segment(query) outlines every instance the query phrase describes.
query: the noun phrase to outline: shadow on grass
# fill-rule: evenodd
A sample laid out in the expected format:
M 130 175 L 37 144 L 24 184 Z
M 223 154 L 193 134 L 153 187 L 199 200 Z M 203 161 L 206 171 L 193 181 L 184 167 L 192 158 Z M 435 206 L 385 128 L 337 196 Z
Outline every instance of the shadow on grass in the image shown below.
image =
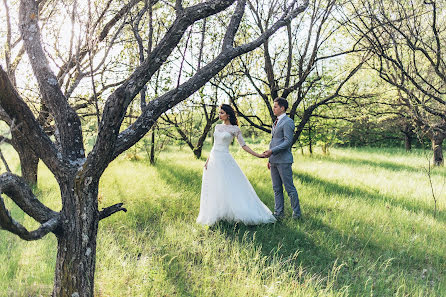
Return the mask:
M 175 295 L 179 296 L 192 297 L 197 295 L 189 289 L 193 287 L 193 286 L 189 284 L 191 282 L 186 272 L 187 268 L 184 266 L 188 264 L 180 261 L 176 261 L 176 256 L 166 256 L 166 257 L 162 258 L 163 268 L 166 274 L 166 277 L 170 284 L 174 286 L 176 289 Z M 164 251 L 167 255 L 172 252 L 168 249 L 164 249 Z
M 136 201 L 129 200 L 126 204 L 128 211 L 125 215 L 125 228 L 129 229 L 129 232 L 147 233 L 149 237 L 163 238 L 165 233 L 165 228 L 163 221 L 168 217 L 177 218 L 172 212 L 172 208 L 177 208 L 167 199 L 160 198 L 154 199 L 149 198 Z M 183 263 L 175 260 L 175 256 L 172 256 L 171 246 L 166 245 L 156 246 L 157 252 L 161 255 L 165 255 L 160 258 L 161 268 L 166 277 L 165 279 L 171 286 L 175 288 L 175 296 L 196 296 L 189 291 L 188 281 L 186 273 L 186 269 L 182 267 Z M 127 241 L 124 236 L 123 238 L 117 238 L 115 244 L 118 244 L 122 250 L 126 250 L 125 257 L 129 258 L 130 262 L 140 258 L 146 251 L 144 246 L 134 246 L 129 250 Z M 117 216 L 113 216 L 100 225 L 100 235 L 106 228 L 111 232 L 117 229 L 123 228 L 121 219 Z M 114 180 L 114 189 L 117 195 L 121 197 L 125 197 L 123 186 L 118 180 Z M 178 181 L 172 178 L 171 174 L 164 177 L 172 181 Z M 159 170 L 164 172 L 164 169 Z
M 399 207 L 415 213 L 422 211 L 424 215 L 434 217 L 435 213 L 433 207 L 422 201 L 406 200 L 402 200 L 388 195 L 384 195 L 377 192 L 372 192 L 361 189 L 360 188 L 343 185 L 320 178 L 306 173 L 293 170 L 294 177 L 301 181 L 303 184 L 307 184 L 318 188 L 328 196 L 332 194 L 343 195 L 353 197 L 353 199 L 361 199 L 372 202 L 380 202 L 383 204 L 387 204 L 394 207 Z M 435 219 L 444 222 L 446 221 L 446 217 L 445 213 L 440 211 L 436 215 Z
M 159 174 L 168 184 L 177 187 L 177 189 L 186 189 L 197 194 L 200 197 L 202 179 L 202 175 L 196 170 L 175 164 L 169 161 L 160 160 L 156 165 L 156 169 Z
M 446 261 L 446 257 L 439 255 L 427 255 L 418 247 L 414 247 L 415 251 L 409 251 L 405 248 L 386 246 L 370 241 L 371 235 L 381 230 L 369 229 L 365 234 L 358 234 L 353 230 L 337 230 L 321 221 L 315 214 L 325 210 L 308 206 L 304 211 L 304 221 L 294 221 L 289 218 L 275 224 L 251 226 L 221 222 L 211 228 L 223 232 L 228 240 L 236 240 L 241 242 L 248 233 L 248 238 L 261 248 L 262 253 L 271 260 L 274 255 L 284 259 L 291 257 L 298 251 L 299 255 L 295 261 L 296 266 L 302 265 L 310 274 L 328 275 L 336 262 L 345 264 L 345 268 L 340 272 L 341 276 L 336 280 L 335 287 L 340 288 L 351 285 L 351 281 L 359 281 L 358 288 L 352 290 L 358 294 L 364 293 L 362 285 L 367 282 L 367 268 L 358 268 L 359 262 L 365 259 L 378 259 L 384 255 L 385 259 L 394 259 L 391 265 L 396 270 L 401 268 L 413 276 L 432 261 L 439 263 Z M 333 194 L 350 196 L 354 199 L 363 199 L 370 202 L 387 203 L 393 206 L 416 212 L 422 211 L 424 214 L 433 215 L 433 210 L 425 203 L 413 201 L 402 201 L 392 197 L 366 191 L 362 189 L 346 186 L 324 180 L 306 173 L 294 172 L 296 178 L 312 187 L 317 187 L 329 196 Z M 196 170 L 163 161 L 157 169 L 161 177 L 180 190 L 186 188 L 199 200 L 201 185 L 201 174 Z M 187 276 L 171 275 L 173 281 L 180 281 L 185 295 L 191 294 L 186 290 L 188 280 Z M 258 193 L 260 197 L 271 194 L 269 187 L 262 184 Z M 196 202 L 190 207 L 196 207 L 190 220 L 194 220 L 198 212 L 199 207 Z M 437 219 L 445 220 L 444 214 L 439 213 Z M 356 276 L 358 269 L 364 269 L 361 276 Z M 327 247 L 327 242 L 332 243 L 333 249 Z M 342 250 L 335 246 L 343 246 Z
M 162 180 L 175 192 L 186 193 L 188 197 L 173 200 L 168 197 L 149 197 L 136 201 L 130 199 L 126 204 L 128 209 L 126 226 L 130 229 L 138 230 L 138 232 L 145 232 L 148 230 L 158 238 L 163 238 L 165 231 L 165 221 L 170 219 L 175 220 L 189 220 L 194 217 L 191 213 L 199 212 L 194 207 L 194 201 L 189 200 L 189 196 L 197 195 L 197 200 L 195 205 L 199 205 L 201 186 L 201 178 L 197 173 L 190 169 L 176 166 L 166 161 L 160 160 L 154 167 Z M 165 277 L 165 281 L 175 288 L 174 296 L 195 296 L 196 294 L 189 289 L 194 287 L 190 284 L 190 279 L 186 272 L 186 267 L 187 263 L 180 261 L 173 255 L 172 250 L 176 247 L 167 245 L 157 246 L 159 255 L 163 255 L 160 259 L 161 266 Z M 125 197 L 124 185 L 120 184 L 119 180 L 114 180 L 114 189 L 117 196 Z M 137 249 L 130 257 L 139 257 Z M 127 244 L 126 242 L 122 242 L 122 248 L 125 249 Z M 158 186 L 155 184 L 151 183 L 152 186 Z M 117 218 L 118 224 L 121 224 Z
M 359 167 L 366 166 L 383 169 L 391 171 L 405 171 L 425 174 L 424 168 L 419 166 L 413 166 L 397 163 L 396 162 L 382 161 L 383 160 L 376 161 L 364 159 L 347 157 L 342 156 L 342 157 L 337 156 L 334 158 L 330 156 L 322 156 L 319 158 L 325 162 L 336 163 L 342 163 L 347 165 L 351 165 L 355 167 Z M 432 174 L 444 177 L 446 177 L 446 170 L 436 170 L 436 168 L 432 168 Z M 426 169 L 428 165 L 426 160 L 425 166 Z
M 275 255 L 284 259 L 292 257 L 297 251 L 299 254 L 295 264 L 301 264 L 306 268 L 311 267 L 315 268 L 313 273 L 321 273 L 331 268 L 337 256 L 317 243 L 310 235 L 304 226 L 308 224 L 314 226 L 315 224 L 312 218 L 306 218 L 305 221 L 294 221 L 289 218 L 272 224 L 265 224 L 253 226 L 249 226 L 239 223 L 236 224 L 224 222 L 220 222 L 211 228 L 217 229 L 222 231 L 228 239 L 242 241 L 244 237 L 250 240 L 254 240 L 261 248 L 263 254 L 271 259 Z
M 373 291 L 379 295 L 390 291 L 395 292 L 400 284 L 393 285 L 387 282 L 388 278 L 394 274 L 401 273 L 405 274 L 405 280 L 413 285 L 419 282 L 419 274 L 426 267 L 431 265 L 432 260 L 438 263 L 444 263 L 446 257 L 441 255 L 427 255 L 419 248 L 414 254 L 404 248 L 393 248 L 381 245 L 370 240 L 373 231 L 363 234 L 355 234 L 354 230 L 349 233 L 332 228 L 316 217 L 309 215 L 299 222 L 289 219 L 271 225 L 247 226 L 240 224 L 235 225 L 224 222 L 218 223 L 214 228 L 223 232 L 228 240 L 235 240 L 242 243 L 247 238 L 262 248 L 262 254 L 272 261 L 272 256 L 276 255 L 283 260 L 291 259 L 297 251 L 299 256 L 293 260 L 296 268 L 300 266 L 304 268 L 305 273 L 299 281 L 304 282 L 306 278 L 311 278 L 315 275 L 322 277 L 333 277 L 334 291 L 342 291 L 344 287 L 349 287 L 349 293 L 353 296 L 361 296 Z M 441 270 L 441 266 L 435 265 L 436 272 L 428 278 L 437 283 L 442 281 L 438 274 Z M 335 276 L 331 274 L 335 265 L 341 268 Z M 390 269 L 382 266 L 388 261 Z M 373 284 L 369 282 L 369 277 L 375 278 Z M 308 214 L 314 209 L 307 209 Z M 427 260 L 432 257 L 436 259 Z
M 283 223 L 270 224 L 255 226 L 246 226 L 242 224 L 234 224 L 225 222 L 221 222 L 215 225 L 210 229 L 222 232 L 228 240 L 241 240 L 246 232 L 250 232 L 251 236 L 251 240 L 255 240 L 256 245 L 261 245 L 262 253 L 270 259 L 276 256 L 279 258 L 286 258 L 292 256 L 298 251 L 306 256 L 298 256 L 296 265 L 301 263 L 306 266 L 314 266 L 314 263 L 319 262 L 318 268 L 314 269 L 314 273 L 321 273 L 321 269 L 317 269 L 323 266 L 322 271 L 328 272 L 332 267 L 333 263 L 336 259 L 336 255 L 329 253 L 331 252 L 319 245 L 303 230 L 299 228 L 294 228 L 294 221 L 291 221 L 293 226 Z M 179 189 L 183 189 L 187 186 L 199 200 L 201 188 L 201 174 L 196 171 L 189 168 L 180 167 L 166 162 L 167 163 L 160 164 L 157 170 L 161 177 Z M 175 281 L 181 280 L 187 283 L 187 278 L 180 275 L 172 275 Z M 194 212 L 193 221 L 198 214 L 199 204 L 196 202 L 196 208 Z M 269 195 L 269 191 L 265 188 L 257 194 L 261 195 L 265 192 Z M 187 288 L 187 284 L 183 283 L 180 287 Z M 255 239 L 253 235 L 255 231 L 256 234 Z M 186 295 L 190 292 L 184 292 Z

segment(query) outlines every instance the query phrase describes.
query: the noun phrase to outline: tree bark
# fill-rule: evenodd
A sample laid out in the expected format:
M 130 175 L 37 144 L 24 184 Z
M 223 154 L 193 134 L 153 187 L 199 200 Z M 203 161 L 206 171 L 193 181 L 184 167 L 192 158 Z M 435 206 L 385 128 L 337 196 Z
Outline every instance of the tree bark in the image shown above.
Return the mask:
M 78 178 L 71 177 L 71 178 L 61 182 L 61 191 L 64 202 L 64 207 L 61 212 L 61 222 L 63 233 L 57 237 L 58 241 L 58 248 L 55 272 L 55 276 L 53 292 L 53 296 L 64 297 L 69 297 L 94 296 L 94 280 L 96 257 L 96 241 L 98 228 L 99 216 L 97 203 L 98 181 L 90 177 L 82 178 Z
M 19 157 L 21 169 L 22 176 L 28 184 L 28 185 L 32 187 L 37 184 L 37 180 L 38 166 L 39 159 L 29 147 L 25 143 L 18 132 L 16 127 L 14 126 L 14 122 L 3 112 L 5 111 L 0 111 L 0 120 L 5 122 L 9 126 L 11 130 L 11 139 L 6 140 L 4 137 L 0 141 L 4 141 L 12 145 L 14 149 L 17 153 Z
M 128 108 L 136 96 L 167 59 L 180 42 L 185 31 L 196 22 L 226 10 L 236 0 L 211 0 L 185 8 L 181 7 L 181 0 L 176 3 L 177 17 L 167 32 L 144 62 L 109 96 L 104 105 L 103 114 L 95 145 L 86 158 L 80 117 L 69 104 L 47 59 L 41 40 L 39 25 L 39 1 L 20 0 L 20 29 L 22 38 L 35 77 L 37 81 L 41 99 L 50 112 L 55 124 L 55 141 L 46 133 L 30 108 L 13 86 L 0 64 L 0 104 L 9 117 L 16 123 L 20 142 L 26 145 L 49 169 L 54 175 L 59 185 L 63 207 L 59 214 L 46 207 L 33 195 L 31 190 L 23 180 L 7 172 L 0 176 L 0 192 L 13 197 L 13 201 L 26 213 L 42 225 L 37 230 L 30 232 L 13 218 L 0 197 L 0 227 L 13 233 L 26 240 L 36 240 L 51 232 L 57 236 L 58 244 L 53 297 L 75 297 L 94 296 L 94 279 L 98 225 L 99 221 L 123 209 L 121 204 L 116 204 L 98 212 L 98 187 L 100 178 L 104 171 L 112 160 L 139 141 L 153 126 L 162 114 L 201 88 L 235 58 L 260 46 L 270 36 L 306 9 L 309 0 L 299 6 L 295 0 L 283 16 L 262 34 L 251 42 L 234 47 L 234 39 L 243 16 L 246 0 L 239 0 L 223 40 L 221 52 L 210 62 L 199 70 L 187 81 L 181 85 L 150 101 L 137 120 L 124 131 L 120 132 Z
M 310 155 L 314 154 L 313 153 L 313 149 L 312 148 L 313 144 L 312 133 L 311 125 L 309 121 L 308 122 L 308 130 L 309 150 Z
M 435 166 L 443 166 L 444 164 L 444 162 L 442 150 L 442 143 L 444 139 L 444 137 L 440 137 L 434 136 L 431 140 L 433 152 L 433 162 Z
M 38 165 L 39 159 L 30 149 L 23 145 L 19 143 L 14 141 L 14 136 L 12 139 L 14 148 L 17 152 L 20 160 L 21 170 L 21 174 L 24 179 L 30 187 L 37 185 Z

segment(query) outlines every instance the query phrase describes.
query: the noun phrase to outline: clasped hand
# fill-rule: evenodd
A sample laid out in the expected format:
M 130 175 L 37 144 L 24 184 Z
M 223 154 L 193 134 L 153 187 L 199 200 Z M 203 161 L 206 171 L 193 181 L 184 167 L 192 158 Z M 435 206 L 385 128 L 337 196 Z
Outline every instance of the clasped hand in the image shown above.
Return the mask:
M 272 151 L 270 150 L 266 150 L 268 151 L 264 151 L 261 155 L 260 153 L 258 157 L 261 158 L 267 158 L 271 156 L 272 155 Z

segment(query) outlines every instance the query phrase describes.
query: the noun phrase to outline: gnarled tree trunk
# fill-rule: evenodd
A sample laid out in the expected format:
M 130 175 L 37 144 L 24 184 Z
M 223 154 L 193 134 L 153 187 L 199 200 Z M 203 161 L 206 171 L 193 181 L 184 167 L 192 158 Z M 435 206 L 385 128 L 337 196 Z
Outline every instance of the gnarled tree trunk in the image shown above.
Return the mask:
M 61 191 L 64 207 L 60 214 L 63 233 L 57 237 L 58 244 L 53 296 L 71 297 L 74 296 L 94 296 L 94 280 L 96 257 L 96 242 L 99 219 L 99 215 L 97 203 L 98 181 L 88 177 L 83 179 L 70 177 L 71 178 L 61 182 Z
M 37 230 L 29 232 L 26 228 L 12 218 L 0 194 L 0 228 L 7 230 L 26 240 L 36 240 L 53 231 L 58 240 L 58 247 L 53 297 L 86 297 L 94 295 L 94 279 L 96 255 L 96 241 L 99 221 L 121 210 L 125 211 L 120 203 L 98 211 L 98 185 L 101 176 L 110 162 L 139 141 L 153 126 L 158 118 L 168 110 L 201 88 L 235 58 L 260 46 L 269 36 L 288 23 L 299 14 L 310 4 L 306 0 L 301 6 L 296 2 L 289 6 L 286 13 L 262 34 L 249 43 L 234 46 L 234 40 L 244 13 L 246 0 L 210 0 L 184 8 L 181 1 L 176 2 L 176 17 L 166 34 L 147 58 L 108 98 L 105 103 L 97 137 L 93 148 L 86 157 L 80 117 L 71 106 L 60 88 L 58 80 L 51 69 L 42 46 L 39 25 L 39 5 L 46 1 L 21 0 L 19 13 L 22 38 L 34 75 L 37 80 L 41 98 L 54 120 L 55 132 L 55 140 L 48 135 L 34 115 L 30 108 L 11 83 L 7 75 L 0 65 L 0 104 L 7 114 L 17 125 L 18 140 L 44 162 L 57 179 L 60 189 L 62 201 L 62 211 L 56 212 L 43 205 L 34 195 L 23 179 L 10 173 L 0 174 L 0 193 L 6 193 L 26 213 L 42 225 Z M 138 119 L 125 129 L 121 130 L 126 111 L 136 96 L 159 69 L 179 43 L 186 30 L 194 23 L 223 11 L 235 2 L 237 3 L 223 40 L 221 50 L 214 59 L 195 73 L 190 79 L 160 96 L 148 102 Z

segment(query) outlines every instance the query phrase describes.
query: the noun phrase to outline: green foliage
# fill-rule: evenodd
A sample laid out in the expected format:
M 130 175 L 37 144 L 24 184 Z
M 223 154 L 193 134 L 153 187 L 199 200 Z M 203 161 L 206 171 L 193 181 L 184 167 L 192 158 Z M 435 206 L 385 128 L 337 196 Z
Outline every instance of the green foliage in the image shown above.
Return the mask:
M 122 156 L 109 166 L 101 180 L 100 191 L 100 208 L 123 201 L 129 212 L 116 214 L 100 223 L 96 276 L 96 296 L 443 296 L 446 291 L 446 255 L 446 232 L 445 199 L 439 202 L 440 213 L 435 218 L 427 179 L 421 168 L 427 162 L 421 151 L 415 150 L 410 153 L 395 149 L 333 149 L 328 157 L 317 153 L 312 157 L 295 154 L 294 174 L 296 186 L 299 192 L 304 218 L 299 223 L 290 219 L 290 206 L 286 203 L 286 219 L 280 223 L 250 227 L 222 223 L 210 228 L 197 225 L 195 221 L 199 209 L 201 178 L 204 161 L 194 159 L 188 150 L 181 152 L 175 147 L 170 147 L 160 154 L 157 166 L 150 166 L 145 162 L 128 161 Z M 2 230 L 0 245 L 0 296 L 50 296 L 56 252 L 56 241 L 53 235 L 36 242 L 24 242 Z M 234 145 L 230 150 L 262 200 L 269 208 L 273 207 L 273 194 L 269 175 L 264 159 L 255 159 Z M 60 208 L 56 183 L 45 168 L 41 168 L 38 185 L 40 199 L 56 210 Z M 445 182 L 446 172 L 444 168 L 435 168 L 433 174 L 434 186 L 440 186 Z M 20 214 L 17 209 L 8 204 L 15 216 L 29 226 L 34 226 L 31 219 Z M 250 146 L 259 152 L 264 148 L 264 144 Z M 209 146 L 204 153 L 208 156 Z

